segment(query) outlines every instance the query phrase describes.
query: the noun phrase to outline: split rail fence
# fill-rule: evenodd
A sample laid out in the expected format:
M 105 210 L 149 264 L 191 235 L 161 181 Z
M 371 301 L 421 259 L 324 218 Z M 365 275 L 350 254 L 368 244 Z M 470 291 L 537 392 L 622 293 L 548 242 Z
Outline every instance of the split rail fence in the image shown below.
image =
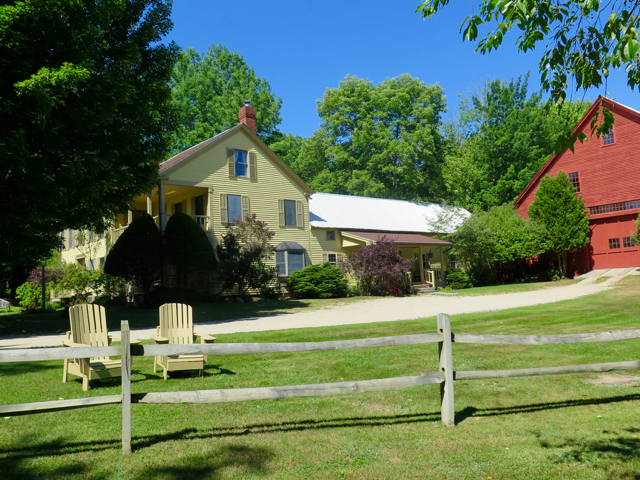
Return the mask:
M 122 404 L 122 454 L 131 454 L 131 404 L 197 404 L 349 394 L 399 389 L 434 384 L 440 384 L 442 422 L 449 427 L 455 426 L 454 381 L 593 372 L 640 370 L 640 361 L 627 361 L 579 365 L 500 370 L 468 371 L 454 371 L 452 343 L 535 345 L 604 342 L 640 338 L 640 329 L 580 334 L 552 335 L 481 335 L 452 333 L 449 316 L 441 313 L 437 318 L 437 333 L 322 342 L 152 345 L 131 345 L 128 321 L 122 321 L 121 346 L 0 350 L 0 363 L 42 361 L 111 356 L 122 356 L 122 394 L 88 398 L 7 405 L 0 405 L 0 416 L 25 415 L 111 404 Z M 137 356 L 258 354 L 339 350 L 423 344 L 439 343 L 439 372 L 429 372 L 414 376 L 318 384 L 253 388 L 166 392 L 131 394 L 131 356 Z

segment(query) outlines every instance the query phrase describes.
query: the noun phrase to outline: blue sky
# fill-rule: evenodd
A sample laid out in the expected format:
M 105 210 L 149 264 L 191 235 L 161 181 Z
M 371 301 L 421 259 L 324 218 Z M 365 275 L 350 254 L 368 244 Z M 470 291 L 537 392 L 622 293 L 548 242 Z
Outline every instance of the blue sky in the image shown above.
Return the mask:
M 327 88 L 335 88 L 348 73 L 377 83 L 406 72 L 428 84 L 438 83 L 445 90 L 449 111 L 444 119 L 450 119 L 456 112 L 458 94 L 465 95 L 479 89 L 486 80 L 498 78 L 508 80 L 530 72 L 529 91 L 539 90 L 538 60 L 542 53 L 538 50 L 525 54 L 518 52 L 514 45 L 518 32 L 511 32 L 505 39 L 499 50 L 488 55 L 475 53 L 475 43 L 463 42 L 459 29 L 463 19 L 472 13 L 473 4 L 477 9 L 480 0 L 455 0 L 433 19 L 424 21 L 415 11 L 421 0 L 397 0 L 393 1 L 359 0 L 311 2 L 306 1 L 274 0 L 261 1 L 175 0 L 172 17 L 175 27 L 166 39 L 175 41 L 181 48 L 191 47 L 203 52 L 213 43 L 225 45 L 229 50 L 238 52 L 259 77 L 267 78 L 274 94 L 283 98 L 281 131 L 310 136 L 320 123 L 316 110 L 317 103 Z M 627 87 L 624 72 L 616 72 L 610 77 L 607 90 L 609 97 L 639 110 L 638 94 Z M 586 93 L 586 98 L 592 100 L 606 91 L 604 87 Z M 573 93 L 573 98 L 583 98 L 584 92 Z

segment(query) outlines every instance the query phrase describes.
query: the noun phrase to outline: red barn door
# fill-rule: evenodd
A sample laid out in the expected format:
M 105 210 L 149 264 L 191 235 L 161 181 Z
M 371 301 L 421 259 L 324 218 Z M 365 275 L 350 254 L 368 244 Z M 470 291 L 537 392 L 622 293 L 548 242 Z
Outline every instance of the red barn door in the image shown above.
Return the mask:
M 631 246 L 630 241 L 631 234 L 636 228 L 635 220 L 638 216 L 634 214 L 591 220 L 591 229 L 592 233 L 591 242 L 592 268 L 597 269 L 618 268 L 640 266 L 640 251 L 637 246 Z

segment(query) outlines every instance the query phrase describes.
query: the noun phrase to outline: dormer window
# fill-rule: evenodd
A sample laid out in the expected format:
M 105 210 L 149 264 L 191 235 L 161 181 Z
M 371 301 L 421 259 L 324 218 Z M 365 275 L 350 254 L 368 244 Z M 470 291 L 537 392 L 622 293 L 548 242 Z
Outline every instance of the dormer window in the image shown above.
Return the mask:
M 614 142 L 614 133 L 612 129 L 610 129 L 608 134 L 603 136 L 603 144 L 604 146 L 613 144 Z

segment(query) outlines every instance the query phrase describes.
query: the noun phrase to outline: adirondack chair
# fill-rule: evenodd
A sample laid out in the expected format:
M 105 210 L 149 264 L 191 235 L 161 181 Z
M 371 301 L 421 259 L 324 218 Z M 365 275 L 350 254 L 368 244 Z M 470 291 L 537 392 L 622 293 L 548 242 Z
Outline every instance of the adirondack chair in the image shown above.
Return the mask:
M 93 304 L 86 303 L 70 307 L 69 312 L 71 330 L 66 333 L 66 337 L 63 341 L 63 346 L 68 347 L 109 346 L 114 337 L 109 336 L 106 323 L 106 316 L 104 307 Z M 108 357 L 98 357 L 96 358 L 84 359 L 64 360 L 63 383 L 67 382 L 68 374 L 79 376 L 83 379 L 83 391 L 87 391 L 89 380 L 117 377 L 121 376 L 121 360 L 112 360 Z M 136 344 L 141 342 L 132 339 L 131 343 Z
M 175 303 L 161 305 L 159 312 L 160 320 L 157 332 L 152 338 L 156 344 L 195 344 L 196 337 L 200 337 L 200 343 L 213 343 L 217 338 L 207 335 L 199 335 L 194 333 L 193 324 L 192 307 L 188 305 Z M 204 364 L 207 360 L 207 355 L 172 355 L 168 356 L 154 356 L 154 374 L 158 365 L 163 368 L 164 380 L 167 380 L 168 371 L 193 370 L 199 370 L 199 376 L 203 376 Z

